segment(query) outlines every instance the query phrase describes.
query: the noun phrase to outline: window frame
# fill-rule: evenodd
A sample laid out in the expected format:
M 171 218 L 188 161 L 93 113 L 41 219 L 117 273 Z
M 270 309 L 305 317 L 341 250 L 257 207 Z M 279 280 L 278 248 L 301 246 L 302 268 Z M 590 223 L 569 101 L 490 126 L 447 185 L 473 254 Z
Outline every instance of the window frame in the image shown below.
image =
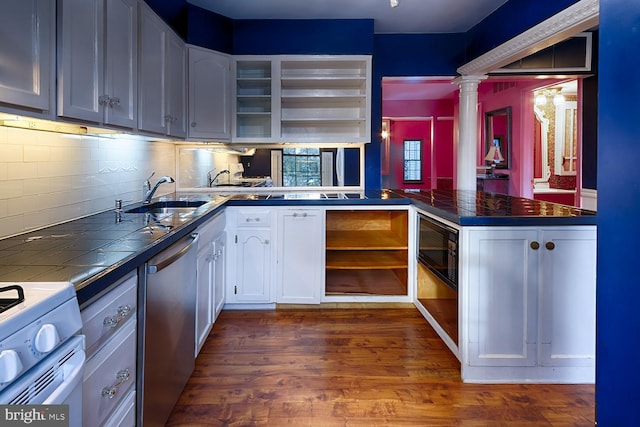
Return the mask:
M 423 154 L 423 148 L 424 140 L 422 139 L 410 138 L 412 139 L 403 139 L 402 150 L 403 179 L 403 183 L 423 183 L 423 171 L 424 173 L 423 162 L 424 157 Z M 417 163 L 418 167 L 418 174 L 420 176 L 416 179 L 407 179 L 407 162 Z M 412 150 L 412 153 L 417 153 L 419 158 L 415 159 L 407 159 L 407 143 L 415 143 L 418 143 L 418 150 Z

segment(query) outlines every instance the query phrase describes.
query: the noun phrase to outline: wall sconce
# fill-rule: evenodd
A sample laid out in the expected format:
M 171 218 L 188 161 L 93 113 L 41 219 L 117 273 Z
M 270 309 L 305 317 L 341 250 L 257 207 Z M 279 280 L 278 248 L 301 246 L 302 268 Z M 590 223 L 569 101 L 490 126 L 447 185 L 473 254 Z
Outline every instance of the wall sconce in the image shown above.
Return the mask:
M 384 120 L 382 122 L 381 138 L 384 140 L 386 140 L 389 138 L 390 134 L 388 126 L 388 121 Z
M 393 8 L 397 7 L 399 4 L 398 0 L 390 0 L 390 7 Z
M 487 154 L 484 161 L 488 162 L 491 169 L 491 175 L 495 175 L 495 168 L 497 163 L 504 161 L 504 157 L 502 156 L 499 145 L 491 145 Z
M 542 93 L 539 93 L 539 94 L 535 96 L 535 105 L 540 106 L 546 105 L 547 100 L 546 96 Z

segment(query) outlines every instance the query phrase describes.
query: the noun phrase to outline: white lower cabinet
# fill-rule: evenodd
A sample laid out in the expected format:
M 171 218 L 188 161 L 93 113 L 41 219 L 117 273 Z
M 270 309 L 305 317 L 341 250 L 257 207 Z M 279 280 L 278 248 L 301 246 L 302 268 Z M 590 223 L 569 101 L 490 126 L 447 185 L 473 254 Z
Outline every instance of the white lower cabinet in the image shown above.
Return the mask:
M 195 317 L 196 327 L 196 340 L 195 357 L 199 353 L 211 329 L 219 311 L 224 304 L 224 290 L 225 273 L 224 262 L 225 234 L 224 230 L 225 224 L 224 213 L 217 215 L 205 224 L 198 228 L 200 239 L 197 260 L 197 301 Z
M 226 250 L 227 244 L 225 231 L 221 231 L 215 236 L 213 243 L 214 283 L 214 296 L 213 300 L 214 304 L 213 321 L 215 321 L 222 310 L 226 300 Z
M 278 212 L 278 236 L 276 286 L 276 302 L 281 303 L 308 304 L 319 304 L 324 281 L 324 211 L 319 209 L 283 209 Z
M 272 266 L 275 260 L 274 256 L 271 217 L 272 211 L 268 208 L 236 207 L 226 210 L 230 224 L 228 231 L 229 244 L 228 249 L 228 283 L 226 300 L 228 304 L 261 304 L 274 302 L 272 287 Z
M 118 282 L 112 290 L 81 311 L 83 322 L 82 333 L 86 336 L 87 360 L 83 383 L 83 427 L 104 426 L 135 426 L 136 345 L 137 341 L 136 327 L 137 275 L 133 271 Z
M 460 297 L 463 312 L 462 339 L 467 348 L 461 348 L 463 381 L 474 382 L 547 382 L 592 383 L 595 379 L 595 300 L 596 278 L 596 226 L 552 227 L 468 227 L 463 232 Z

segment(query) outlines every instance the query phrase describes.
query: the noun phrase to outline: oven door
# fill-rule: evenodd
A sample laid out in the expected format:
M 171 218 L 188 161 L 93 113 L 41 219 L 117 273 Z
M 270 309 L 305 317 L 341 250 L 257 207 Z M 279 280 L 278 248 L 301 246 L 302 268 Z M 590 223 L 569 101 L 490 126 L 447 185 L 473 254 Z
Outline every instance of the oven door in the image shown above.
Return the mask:
M 0 403 L 12 405 L 47 405 L 64 404 L 69 405 L 69 416 L 70 426 L 81 426 L 82 420 L 82 383 L 85 363 L 84 336 L 74 336 L 31 369 L 26 372 L 0 393 Z

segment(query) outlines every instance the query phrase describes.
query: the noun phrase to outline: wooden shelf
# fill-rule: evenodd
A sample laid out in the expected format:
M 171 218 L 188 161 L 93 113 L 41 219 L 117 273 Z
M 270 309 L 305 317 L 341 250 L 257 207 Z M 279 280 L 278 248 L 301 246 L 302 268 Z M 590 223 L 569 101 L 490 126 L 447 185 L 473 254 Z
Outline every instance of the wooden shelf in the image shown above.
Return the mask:
M 367 251 L 366 255 L 358 251 L 336 250 L 327 251 L 326 258 L 326 269 L 366 269 L 373 270 L 396 269 L 408 268 L 407 255 L 407 251 Z
M 328 250 L 372 250 L 391 249 L 393 250 L 408 249 L 406 236 L 399 236 L 395 233 L 391 231 L 363 231 L 345 230 L 341 231 L 335 230 L 327 230 L 326 246 Z
M 326 295 L 407 295 L 408 247 L 408 211 L 388 210 L 364 210 L 344 211 L 326 211 Z
M 326 275 L 326 295 L 392 295 L 399 296 L 407 294 L 406 277 L 398 277 L 398 272 L 391 270 L 327 270 Z

